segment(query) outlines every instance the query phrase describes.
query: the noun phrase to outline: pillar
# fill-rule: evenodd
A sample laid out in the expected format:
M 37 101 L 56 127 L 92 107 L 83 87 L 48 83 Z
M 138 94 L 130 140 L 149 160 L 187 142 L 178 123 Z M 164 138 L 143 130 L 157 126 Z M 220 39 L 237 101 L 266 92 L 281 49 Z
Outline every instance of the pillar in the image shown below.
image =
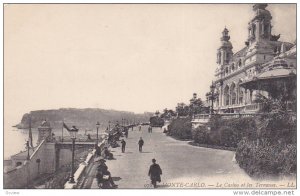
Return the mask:
M 253 98 L 252 100 L 253 91 L 254 90 L 250 89 L 250 104 L 252 104 Z

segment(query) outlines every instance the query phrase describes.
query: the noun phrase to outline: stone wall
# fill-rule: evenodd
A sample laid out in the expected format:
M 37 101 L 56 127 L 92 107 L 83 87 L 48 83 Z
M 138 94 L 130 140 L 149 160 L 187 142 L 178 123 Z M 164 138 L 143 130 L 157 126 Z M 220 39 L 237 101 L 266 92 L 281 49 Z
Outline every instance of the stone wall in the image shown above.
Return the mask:
M 44 140 L 43 140 L 32 155 L 31 154 L 30 160 L 25 160 L 22 165 L 19 166 L 14 169 L 4 173 L 4 188 L 23 188 L 27 186 L 28 182 L 30 182 L 36 178 L 41 174 L 47 174 L 54 173 L 56 168 L 55 167 L 56 160 L 55 153 L 55 143 L 48 143 Z M 60 166 L 69 163 L 71 159 L 69 155 L 70 150 L 62 150 L 62 153 L 60 155 L 61 162 Z M 40 163 L 37 163 L 39 159 Z
M 71 149 L 60 149 L 59 160 L 59 167 L 60 167 L 64 165 L 69 164 L 72 160 L 72 153 Z
M 49 153 L 46 155 L 44 152 L 48 145 L 45 141 L 42 141 L 35 151 L 31 156 L 29 160 L 24 161 L 23 164 L 17 167 L 13 170 L 4 173 L 4 188 L 22 188 L 26 187 L 29 182 L 36 178 L 39 174 L 46 173 L 47 173 L 52 170 L 51 167 L 54 167 L 49 164 L 48 158 L 49 159 L 53 159 Z M 40 166 L 39 168 L 37 162 L 38 158 L 40 161 L 41 159 Z

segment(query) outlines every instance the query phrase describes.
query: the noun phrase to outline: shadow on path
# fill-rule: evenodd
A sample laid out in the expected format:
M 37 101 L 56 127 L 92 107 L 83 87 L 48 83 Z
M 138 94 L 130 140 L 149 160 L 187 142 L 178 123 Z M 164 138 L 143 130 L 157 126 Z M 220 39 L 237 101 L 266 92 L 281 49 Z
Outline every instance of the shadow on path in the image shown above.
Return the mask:
M 118 181 L 122 179 L 121 177 L 112 177 L 113 182 L 114 181 Z

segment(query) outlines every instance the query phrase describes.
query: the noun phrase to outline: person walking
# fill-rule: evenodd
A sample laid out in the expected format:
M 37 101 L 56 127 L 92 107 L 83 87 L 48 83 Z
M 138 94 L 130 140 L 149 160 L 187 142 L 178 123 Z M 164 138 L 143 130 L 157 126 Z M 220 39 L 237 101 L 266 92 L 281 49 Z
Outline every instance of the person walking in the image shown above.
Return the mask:
M 152 133 L 152 126 L 149 126 L 148 131 L 150 133 Z
M 122 153 L 126 152 L 125 151 L 125 149 L 126 143 L 124 139 L 121 140 L 122 148 Z
M 141 125 L 139 125 L 139 131 L 141 131 Z
M 142 148 L 144 144 L 144 142 L 141 136 L 140 139 L 138 142 L 139 148 L 139 152 L 142 152 Z
M 161 178 L 160 175 L 162 175 L 162 171 L 159 165 L 157 163 L 156 165 L 156 160 L 154 159 L 152 159 L 152 165 L 151 165 L 149 170 L 148 175 L 150 178 L 152 185 L 153 183 L 154 188 L 158 187 L 157 186 L 157 182 L 161 182 Z

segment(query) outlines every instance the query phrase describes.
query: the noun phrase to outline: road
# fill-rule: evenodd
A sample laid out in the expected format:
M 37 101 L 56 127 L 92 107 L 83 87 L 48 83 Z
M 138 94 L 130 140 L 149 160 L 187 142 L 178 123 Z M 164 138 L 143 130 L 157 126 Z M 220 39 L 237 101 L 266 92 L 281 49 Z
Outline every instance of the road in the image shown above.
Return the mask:
M 152 158 L 155 158 L 163 170 L 162 181 L 158 188 L 222 188 L 217 186 L 227 184 L 228 188 L 234 188 L 235 183 L 240 183 L 244 181 L 251 181 L 250 177 L 234 162 L 234 152 L 230 151 L 205 148 L 193 146 L 189 145 L 187 141 L 179 141 L 165 135 L 160 128 L 153 128 L 153 133 L 148 133 L 147 126 L 144 126 L 140 132 L 136 127 L 133 131 L 129 130 L 129 137 L 125 140 L 127 143 L 125 153 L 121 153 L 121 147 L 111 149 L 111 152 L 114 154 L 115 160 L 107 160 L 106 163 L 112 175 L 115 182 L 121 189 L 130 188 L 153 188 L 149 185 L 150 181 L 147 175 Z M 86 178 L 85 188 L 97 188 L 97 183 L 95 178 L 96 170 L 96 165 L 93 165 Z M 141 136 L 145 143 L 142 154 L 138 150 L 138 141 Z

